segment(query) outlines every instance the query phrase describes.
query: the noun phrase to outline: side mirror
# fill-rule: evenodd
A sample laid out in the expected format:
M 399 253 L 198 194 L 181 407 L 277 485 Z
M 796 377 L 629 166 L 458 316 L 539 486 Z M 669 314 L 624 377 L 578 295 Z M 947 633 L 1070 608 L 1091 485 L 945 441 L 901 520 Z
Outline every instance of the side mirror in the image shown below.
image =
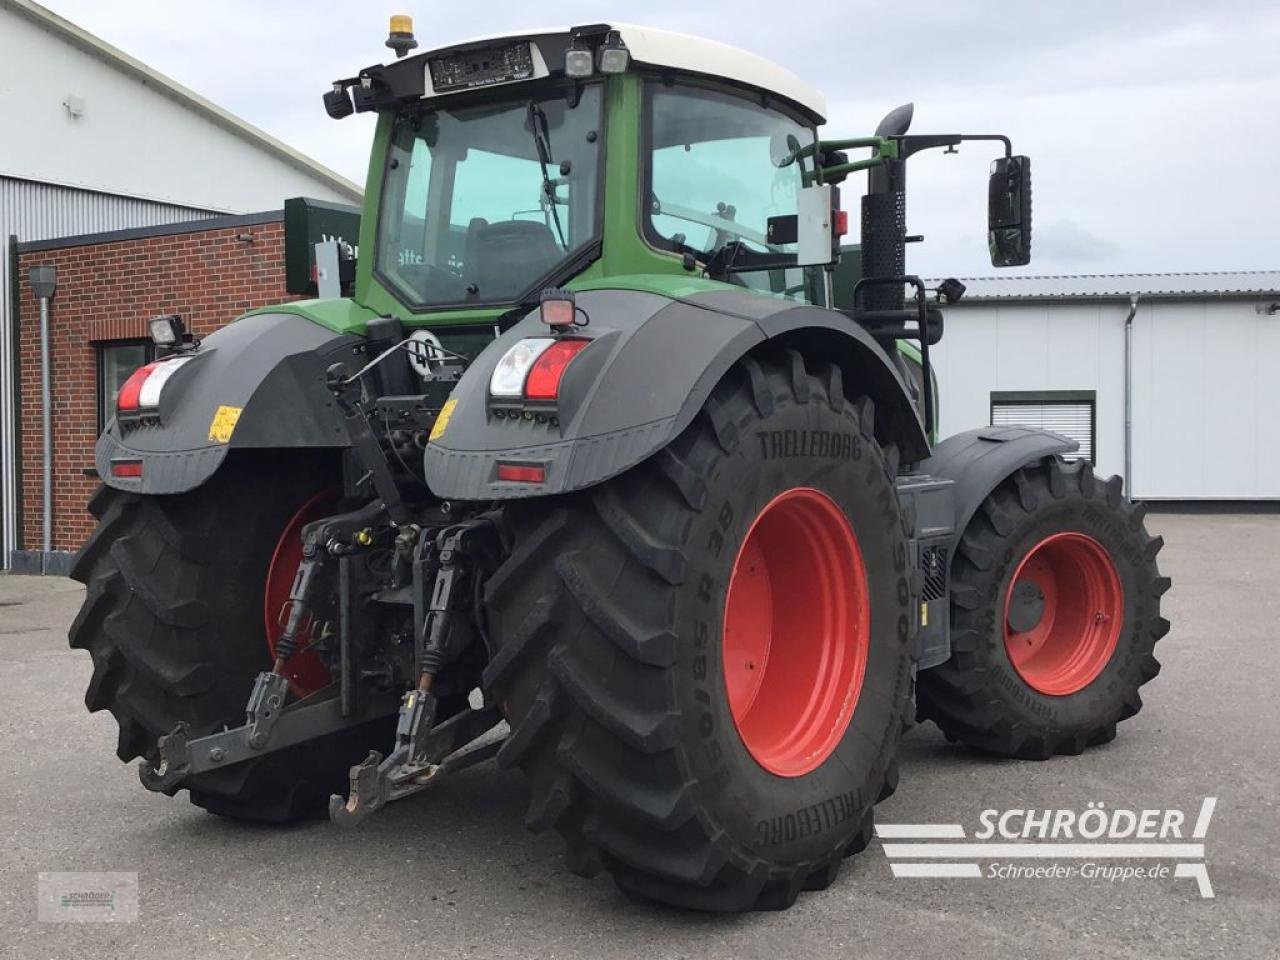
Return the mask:
M 992 265 L 996 267 L 1021 266 L 1030 262 L 1031 238 L 1031 177 L 1029 156 L 1011 156 L 997 159 L 992 165 L 989 183 L 989 211 L 988 238 Z

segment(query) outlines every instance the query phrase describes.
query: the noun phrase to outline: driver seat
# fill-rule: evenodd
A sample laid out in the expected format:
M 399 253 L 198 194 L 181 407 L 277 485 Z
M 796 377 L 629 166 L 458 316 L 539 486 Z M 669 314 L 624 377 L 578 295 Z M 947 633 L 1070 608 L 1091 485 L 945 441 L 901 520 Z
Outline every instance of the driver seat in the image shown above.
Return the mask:
M 465 246 L 464 279 L 477 287 L 481 296 L 486 300 L 501 299 L 518 295 L 539 277 L 549 272 L 565 255 L 547 224 L 534 221 L 512 220 L 491 224 L 478 216 L 469 222 Z

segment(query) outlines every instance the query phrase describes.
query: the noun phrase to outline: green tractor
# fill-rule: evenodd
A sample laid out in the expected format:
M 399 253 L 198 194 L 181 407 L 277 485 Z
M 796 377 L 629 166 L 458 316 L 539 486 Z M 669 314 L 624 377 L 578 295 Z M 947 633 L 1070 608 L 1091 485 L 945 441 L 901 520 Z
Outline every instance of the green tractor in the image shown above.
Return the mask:
M 1166 631 L 1154 539 L 1117 479 L 1099 480 L 1064 437 L 1021 427 L 984 428 L 934 442 L 936 395 L 928 351 L 943 333 L 942 307 L 964 293 L 954 279 L 930 289 L 905 270 L 905 168 L 913 153 L 976 141 L 994 153 L 987 234 L 995 266 L 1026 264 L 1030 245 L 1030 165 L 1004 137 L 909 134 L 910 106 L 891 111 L 871 137 L 823 140 L 824 98 L 785 70 L 753 55 L 689 36 L 611 23 L 508 36 L 418 53 L 408 18 L 393 19 L 394 61 L 335 83 L 324 99 L 328 114 L 378 113 L 351 295 L 258 309 L 197 343 L 174 317 L 152 322 L 163 357 L 130 377 L 95 454 L 104 485 L 89 506 L 99 521 L 72 574 L 89 588 L 69 638 L 94 658 L 87 707 L 115 714 L 121 760 L 139 759 L 143 785 L 227 816 L 280 822 L 325 812 L 343 827 L 489 756 L 528 776 L 528 826 L 562 833 L 574 872 L 607 871 L 627 893 L 701 910 L 786 908 L 802 890 L 823 889 L 872 836 L 873 806 L 896 789 L 898 739 L 917 716 L 979 751 L 1038 760 L 1104 743 L 1140 708 L 1139 687 L 1158 673 L 1152 646 Z M 859 246 L 843 247 L 842 181 L 867 170 Z

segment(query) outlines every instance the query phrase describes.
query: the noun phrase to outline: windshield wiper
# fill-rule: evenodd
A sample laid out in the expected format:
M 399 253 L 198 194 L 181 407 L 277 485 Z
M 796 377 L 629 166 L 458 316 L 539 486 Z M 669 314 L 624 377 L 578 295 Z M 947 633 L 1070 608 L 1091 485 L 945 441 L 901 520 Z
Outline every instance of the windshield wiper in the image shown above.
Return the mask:
M 545 202 L 550 210 L 561 247 L 567 250 L 568 246 L 565 238 L 556 203 L 556 188 L 548 173 L 548 165 L 552 163 L 546 115 L 535 101 L 529 101 L 529 118 L 540 163 Z

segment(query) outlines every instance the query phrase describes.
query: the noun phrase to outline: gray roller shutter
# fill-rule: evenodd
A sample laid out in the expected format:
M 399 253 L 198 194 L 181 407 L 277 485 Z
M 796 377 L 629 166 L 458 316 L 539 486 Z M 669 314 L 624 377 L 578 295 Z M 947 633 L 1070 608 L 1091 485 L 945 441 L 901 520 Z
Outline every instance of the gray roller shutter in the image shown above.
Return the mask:
M 1022 425 L 1051 431 L 1076 440 L 1080 449 L 1067 459 L 1084 459 L 1094 463 L 1095 395 L 1093 391 L 1002 391 L 991 394 L 991 424 L 996 426 L 1009 425 Z

